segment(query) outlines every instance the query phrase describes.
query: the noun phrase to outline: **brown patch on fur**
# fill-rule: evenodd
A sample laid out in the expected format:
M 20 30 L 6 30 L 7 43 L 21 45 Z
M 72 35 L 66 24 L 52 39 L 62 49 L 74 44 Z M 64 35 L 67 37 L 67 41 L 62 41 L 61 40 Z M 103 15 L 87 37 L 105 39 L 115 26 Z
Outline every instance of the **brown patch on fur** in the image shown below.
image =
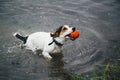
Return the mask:
M 68 29 L 68 28 L 70 26 L 67 25 L 64 25 L 62 26 L 57 29 L 56 30 L 55 32 L 50 34 L 52 38 L 53 37 L 56 38 L 54 37 L 59 37 L 59 36 L 64 34 Z M 67 28 L 66 26 L 68 26 Z
M 67 31 L 68 29 L 67 28 L 63 26 L 61 31 L 60 34 L 61 35 Z
M 62 27 L 64 26 L 62 26 L 57 29 L 56 30 L 54 33 L 51 33 L 51 37 L 55 37 L 53 38 L 58 37 L 59 37 L 62 30 Z

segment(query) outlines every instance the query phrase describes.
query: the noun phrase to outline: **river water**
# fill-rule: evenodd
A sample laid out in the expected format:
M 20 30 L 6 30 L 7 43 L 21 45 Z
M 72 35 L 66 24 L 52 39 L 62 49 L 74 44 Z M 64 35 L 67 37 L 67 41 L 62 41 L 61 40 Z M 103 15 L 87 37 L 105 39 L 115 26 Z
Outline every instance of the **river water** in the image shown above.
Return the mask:
M 108 59 L 112 56 L 114 56 L 115 51 L 114 50 L 115 45 L 117 44 L 120 39 L 120 1 L 118 0 L 0 0 L 0 80 L 63 80 L 69 77 L 66 76 L 71 73 L 80 75 L 80 74 L 92 71 L 95 65 L 100 66 Z M 12 36 L 13 33 L 17 31 L 24 35 L 27 35 L 33 32 L 42 31 L 51 32 L 63 24 L 67 24 L 77 28 L 81 33 L 81 35 L 77 40 L 73 41 L 69 41 L 65 43 L 63 51 L 61 54 L 57 54 L 51 55 L 55 58 L 50 62 L 46 61 L 42 56 L 32 55 L 34 54 L 30 51 L 26 50 L 20 48 L 20 45 L 22 42 L 16 39 Z

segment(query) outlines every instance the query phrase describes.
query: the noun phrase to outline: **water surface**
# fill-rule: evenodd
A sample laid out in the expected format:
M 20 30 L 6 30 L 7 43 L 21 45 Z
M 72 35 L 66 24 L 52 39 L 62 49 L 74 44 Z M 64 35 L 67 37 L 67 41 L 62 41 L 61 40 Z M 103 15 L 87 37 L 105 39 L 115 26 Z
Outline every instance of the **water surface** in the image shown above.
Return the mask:
M 111 56 L 114 56 L 114 48 L 120 39 L 120 16 L 119 18 L 120 10 L 120 1 L 118 0 L 28 0 L 0 0 L 0 55 L 0 80 L 64 80 L 70 73 L 79 74 L 85 73 L 90 71 L 93 70 L 95 64 L 96 65 L 100 66 L 101 65 L 106 61 L 104 60 L 111 58 Z M 65 43 L 64 48 L 62 53 L 57 55 L 51 55 L 55 58 L 50 62 L 48 62 L 41 56 L 33 55 L 32 51 L 28 51 L 21 49 L 20 50 L 20 45 L 22 42 L 16 39 L 12 36 L 13 33 L 17 31 L 24 35 L 27 35 L 33 32 L 42 31 L 52 32 L 53 31 L 57 28 L 64 24 L 68 24 L 80 30 L 81 34 L 80 38 L 75 41 L 69 41 Z M 81 53 L 82 50 L 82 55 Z

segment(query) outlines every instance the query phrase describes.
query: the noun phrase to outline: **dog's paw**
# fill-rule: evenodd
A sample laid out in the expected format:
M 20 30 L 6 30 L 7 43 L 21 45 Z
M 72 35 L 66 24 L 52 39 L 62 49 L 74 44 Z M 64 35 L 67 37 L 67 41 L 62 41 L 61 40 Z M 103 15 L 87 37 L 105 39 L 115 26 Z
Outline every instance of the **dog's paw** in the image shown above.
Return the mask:
M 52 58 L 49 54 L 48 52 L 43 52 L 42 54 L 46 59 L 51 60 Z
M 47 59 L 49 61 L 53 60 L 51 59 L 53 58 L 49 55 L 50 56 L 46 55 L 48 56 L 44 56 L 46 60 Z
M 45 57 L 48 61 L 52 60 L 52 57 L 50 55 L 49 57 Z

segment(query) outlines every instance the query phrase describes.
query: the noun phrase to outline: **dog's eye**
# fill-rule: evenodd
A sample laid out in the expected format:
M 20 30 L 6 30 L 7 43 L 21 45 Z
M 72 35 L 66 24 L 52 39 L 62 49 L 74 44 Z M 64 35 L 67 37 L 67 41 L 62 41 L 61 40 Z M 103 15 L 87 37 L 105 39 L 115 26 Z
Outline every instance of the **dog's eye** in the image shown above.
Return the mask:
M 67 28 L 63 28 L 63 30 L 67 30 Z

